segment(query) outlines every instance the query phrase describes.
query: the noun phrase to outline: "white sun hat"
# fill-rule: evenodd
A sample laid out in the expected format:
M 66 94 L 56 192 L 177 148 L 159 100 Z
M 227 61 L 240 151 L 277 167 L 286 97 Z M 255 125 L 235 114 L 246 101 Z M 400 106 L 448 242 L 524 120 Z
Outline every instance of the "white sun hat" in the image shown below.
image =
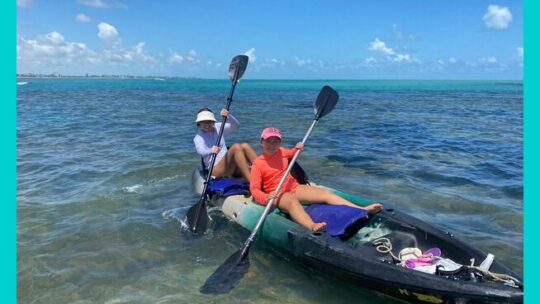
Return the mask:
M 216 121 L 215 117 L 213 113 L 209 111 L 203 111 L 197 114 L 196 123 L 203 121 L 212 121 L 216 122 Z

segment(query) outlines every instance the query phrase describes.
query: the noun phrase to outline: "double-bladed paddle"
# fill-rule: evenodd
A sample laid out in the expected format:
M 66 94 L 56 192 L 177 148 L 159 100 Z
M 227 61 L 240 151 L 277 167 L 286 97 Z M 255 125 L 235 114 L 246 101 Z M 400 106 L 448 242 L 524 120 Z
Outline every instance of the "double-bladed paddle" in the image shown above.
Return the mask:
M 197 235 L 207 230 L 209 217 L 208 216 L 206 204 L 208 186 L 211 178 L 217 154 L 212 153 L 210 166 L 208 169 L 208 173 L 199 201 L 190 208 L 187 213 L 187 220 L 190 231 Z M 237 55 L 232 60 L 229 67 L 229 77 L 232 83 L 227 103 L 226 110 L 228 111 L 231 105 L 234 92 L 236 85 L 244 74 L 248 63 L 248 56 L 244 55 Z M 218 135 L 218 136 L 215 146 L 219 146 L 220 144 L 227 117 L 224 115 L 222 122 Z
M 200 292 L 207 294 L 222 294 L 227 293 L 234 288 L 236 284 L 240 281 L 247 271 L 250 265 L 248 254 L 251 246 L 255 238 L 257 233 L 263 224 L 273 205 L 275 199 L 271 199 L 268 203 L 254 229 L 242 248 L 230 256 L 207 280 L 204 285 L 200 288 Z M 338 100 L 338 94 L 335 90 L 328 86 L 323 86 L 314 105 L 315 116 L 312 124 L 301 142 L 305 143 L 319 119 L 333 110 Z M 300 153 L 299 149 L 293 157 L 275 192 L 279 192 Z

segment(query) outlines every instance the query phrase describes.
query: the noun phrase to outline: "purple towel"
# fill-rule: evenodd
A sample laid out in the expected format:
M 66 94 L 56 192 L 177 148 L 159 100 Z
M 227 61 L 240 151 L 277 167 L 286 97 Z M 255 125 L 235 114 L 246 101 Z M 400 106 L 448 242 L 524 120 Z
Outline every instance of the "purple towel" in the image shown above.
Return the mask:
M 365 210 L 351 207 L 344 205 L 311 204 L 306 210 L 314 222 L 326 222 L 327 226 L 325 232 L 333 237 L 339 237 L 345 240 L 353 236 L 369 219 L 368 212 Z

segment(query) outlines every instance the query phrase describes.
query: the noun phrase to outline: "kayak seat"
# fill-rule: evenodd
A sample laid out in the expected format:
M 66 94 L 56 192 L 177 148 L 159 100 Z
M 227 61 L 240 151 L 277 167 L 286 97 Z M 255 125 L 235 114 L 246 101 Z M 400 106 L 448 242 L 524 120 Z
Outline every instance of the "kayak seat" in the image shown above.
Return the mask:
M 218 198 L 224 198 L 233 195 L 245 195 L 249 194 L 249 183 L 241 182 L 234 179 L 228 178 L 214 178 L 210 180 L 207 191 L 208 194 L 212 199 L 215 195 Z
M 310 216 L 314 222 L 326 222 L 327 224 L 325 231 L 328 235 L 339 238 L 343 241 L 346 241 L 357 233 L 359 229 L 363 227 L 369 219 L 368 211 L 343 205 L 313 204 L 306 208 L 306 211 Z

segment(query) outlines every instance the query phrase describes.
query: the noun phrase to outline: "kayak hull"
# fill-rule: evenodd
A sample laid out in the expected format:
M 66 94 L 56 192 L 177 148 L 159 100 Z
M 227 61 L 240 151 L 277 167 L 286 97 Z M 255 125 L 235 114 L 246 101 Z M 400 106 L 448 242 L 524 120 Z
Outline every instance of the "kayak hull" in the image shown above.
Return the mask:
M 385 203 L 385 210 L 372 217 L 366 226 L 359 231 L 356 236 L 345 242 L 337 238 L 333 238 L 325 234 L 315 234 L 298 225 L 277 210 L 271 211 L 260 230 L 258 237 L 292 257 L 296 260 L 326 273 L 353 283 L 364 288 L 368 288 L 405 301 L 417 303 L 523 303 L 523 289 L 484 280 L 475 282 L 468 280 L 457 280 L 443 276 L 425 273 L 396 265 L 389 254 L 378 252 L 371 241 L 384 236 L 392 241 L 395 254 L 402 248 L 409 247 L 428 248 L 437 247 L 441 249 L 443 255 L 462 265 L 470 265 L 472 258 L 478 264 L 485 259 L 486 254 L 453 237 L 453 235 L 413 217 L 390 208 Z M 212 198 L 209 204 L 220 209 L 229 219 L 252 232 L 265 207 L 254 203 L 251 196 L 236 195 L 225 198 Z M 495 260 L 489 271 L 508 274 L 521 280 L 516 274 Z M 195 169 L 193 176 L 194 191 L 202 191 L 203 173 Z M 366 200 L 331 189 L 337 194 L 359 205 L 370 204 Z

